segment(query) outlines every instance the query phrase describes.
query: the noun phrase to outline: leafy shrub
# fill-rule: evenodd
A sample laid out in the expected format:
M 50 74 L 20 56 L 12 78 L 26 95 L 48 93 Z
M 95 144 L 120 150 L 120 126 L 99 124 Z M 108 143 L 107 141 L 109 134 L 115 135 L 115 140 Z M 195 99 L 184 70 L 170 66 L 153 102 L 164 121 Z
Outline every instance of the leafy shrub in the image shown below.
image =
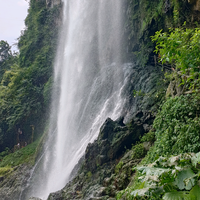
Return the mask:
M 123 161 L 121 161 L 116 165 L 115 169 L 115 173 L 119 173 L 119 172 L 122 168 L 124 164 Z
M 4 157 L 10 154 L 11 152 L 9 148 L 7 147 L 6 146 L 5 150 L 0 153 L 0 162 L 3 158 Z
M 199 43 L 200 39 L 200 28 L 192 29 L 187 29 L 183 28 L 169 29 L 169 33 L 161 33 L 162 31 L 163 30 L 156 32 L 155 36 L 152 36 L 152 40 L 157 42 L 156 43 L 156 48 L 155 52 L 160 54 L 161 59 L 162 63 L 164 63 L 168 62 L 168 63 L 176 65 L 176 68 L 181 70 L 184 74 L 188 68 L 189 69 L 190 69 L 192 73 L 199 70 L 198 66 L 200 65 Z
M 144 158 L 147 152 L 144 147 L 143 143 L 139 143 L 137 144 L 132 147 L 133 153 L 132 158 L 133 156 L 133 160 L 134 159 Z
M 162 155 L 170 155 L 183 153 L 188 152 L 198 152 L 200 149 L 200 121 L 199 117 L 200 101 L 200 96 L 192 94 L 190 95 L 183 96 L 173 98 L 169 98 L 163 105 L 161 109 L 158 113 L 155 120 L 153 125 L 156 130 L 155 134 L 156 136 L 156 141 L 154 146 L 148 153 L 148 157 L 150 161 L 153 161 Z
M 162 63 L 166 63 L 171 64 L 174 71 L 178 71 L 179 75 L 181 75 L 183 83 L 188 83 L 188 89 L 195 89 L 200 88 L 200 82 L 199 78 L 200 68 L 199 69 L 200 63 L 200 51 L 199 47 L 200 41 L 200 28 L 188 29 L 184 27 L 174 29 L 170 28 L 168 33 L 161 31 L 163 30 L 157 31 L 155 35 L 151 37 L 152 41 L 156 42 L 156 48 L 155 52 L 159 54 L 160 60 Z
M 7 70 L 11 68 L 11 66 L 18 63 L 18 53 L 14 52 L 14 54 L 11 50 L 11 46 L 5 41 L 1 40 L 0 43 L 0 82 L 1 82 L 3 75 L 5 72 Z
M 155 138 L 155 132 L 154 131 L 150 131 L 144 135 L 141 139 L 141 142 L 150 142 L 152 145 L 154 143 L 156 139 Z
M 196 164 L 200 164 L 200 152 L 196 154 L 193 153 L 189 154 L 181 154 L 177 156 L 172 156 L 169 158 L 165 157 L 161 157 L 153 163 L 147 166 L 138 166 L 133 169 L 138 171 L 138 175 L 137 179 L 139 180 L 141 184 L 134 187 L 129 187 L 117 194 L 117 199 L 121 199 L 122 196 L 126 197 L 127 200 L 135 200 L 140 199 L 155 200 L 159 199 L 168 200 L 199 199 L 200 189 L 198 185 L 199 177 L 199 166 Z

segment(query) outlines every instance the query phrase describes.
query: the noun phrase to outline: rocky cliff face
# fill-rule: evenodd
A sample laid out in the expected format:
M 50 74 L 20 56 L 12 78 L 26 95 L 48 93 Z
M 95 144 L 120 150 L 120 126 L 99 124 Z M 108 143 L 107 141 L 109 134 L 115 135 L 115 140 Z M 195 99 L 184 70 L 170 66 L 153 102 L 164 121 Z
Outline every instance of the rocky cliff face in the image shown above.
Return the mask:
M 184 22 L 187 22 L 187 27 L 193 27 L 196 21 L 199 21 L 200 17 L 200 8 L 199 10 L 200 0 L 154 0 L 150 1 L 146 0 L 128 0 L 127 11 L 127 15 L 128 19 L 127 22 L 126 31 L 128 35 L 128 49 L 131 54 L 131 59 L 137 59 L 139 64 L 145 67 L 147 63 L 152 64 L 157 62 L 155 55 L 153 52 L 154 46 L 151 41 L 150 36 L 154 35 L 155 32 L 162 29 L 165 31 L 169 28 L 177 27 L 183 25 Z
M 8 173 L 7 173 L 3 176 L 0 177 L 0 194 L 1 200 L 9 200 L 13 199 L 14 200 L 18 200 L 23 189 L 26 185 L 30 176 L 32 166 L 26 164 L 15 167 L 14 167 L 12 171 Z
M 140 136 L 144 135 L 145 131 L 145 124 L 151 127 L 152 122 L 154 118 L 150 113 L 144 113 L 140 112 L 137 116 L 137 120 L 132 120 L 127 126 L 123 122 L 123 118 L 119 118 L 118 120 L 114 121 L 108 118 L 102 126 L 100 130 L 99 136 L 95 142 L 91 144 L 89 144 L 86 150 L 84 160 L 78 173 L 62 190 L 52 194 L 50 194 L 48 200 L 85 199 L 84 200 L 88 199 L 92 200 L 101 199 L 115 199 L 117 191 L 124 189 L 129 183 L 133 174 L 132 167 L 139 163 L 140 159 L 133 157 L 134 153 L 134 150 L 130 150 L 133 144 L 134 144 L 138 141 Z M 145 144 L 143 149 L 145 153 Z
M 159 68 L 150 65 L 145 69 L 137 64 L 129 63 L 130 68 L 132 73 L 130 73 L 127 79 L 127 83 L 124 88 L 124 94 L 127 98 L 127 103 L 124 108 L 124 115 L 127 118 L 122 117 L 115 121 L 109 118 L 105 121 L 100 130 L 97 140 L 93 143 L 88 145 L 84 157 L 76 167 L 73 172 L 71 181 L 61 190 L 49 196 L 48 200 L 53 200 L 80 199 L 84 200 L 91 199 L 89 200 L 102 199 L 115 199 L 116 193 L 121 190 L 126 188 L 129 183 L 131 182 L 133 173 L 132 168 L 141 161 L 141 157 L 145 155 L 148 149 L 152 145 L 149 143 L 143 143 L 140 147 L 141 154 L 136 155 L 135 150 L 131 148 L 143 135 L 151 130 L 155 112 L 157 108 L 159 100 L 159 95 L 163 96 L 163 84 L 161 87 L 158 83 L 162 77 L 162 73 Z

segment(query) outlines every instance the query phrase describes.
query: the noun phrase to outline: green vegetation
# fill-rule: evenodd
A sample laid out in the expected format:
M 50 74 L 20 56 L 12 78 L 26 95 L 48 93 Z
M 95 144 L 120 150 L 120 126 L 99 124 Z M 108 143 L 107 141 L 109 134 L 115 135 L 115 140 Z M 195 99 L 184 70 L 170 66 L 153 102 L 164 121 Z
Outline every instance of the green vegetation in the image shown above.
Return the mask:
M 155 134 L 156 140 L 154 147 L 148 152 L 148 160 L 153 161 L 162 155 L 176 155 L 181 153 L 192 152 L 197 153 L 200 149 L 200 132 L 199 134 L 200 126 L 199 112 L 200 106 L 200 96 L 195 94 L 190 94 L 186 95 L 182 95 L 178 97 L 172 98 L 167 99 L 163 105 L 158 113 L 154 122 L 154 127 L 156 130 Z
M 200 164 L 200 153 L 195 154 L 181 154 L 177 156 L 165 157 L 161 157 L 150 165 L 146 166 L 138 166 L 133 169 L 139 171 L 137 176 L 139 184 L 135 185 L 132 189 L 131 187 L 118 193 L 118 198 L 119 200 L 124 194 L 128 200 L 147 199 L 151 200 L 154 199 L 173 200 L 186 199 L 190 200 L 195 199 L 199 199 L 200 189 L 198 183 L 200 175 L 199 172 L 199 168 L 198 164 Z
M 171 69 L 171 73 L 165 74 L 170 82 L 166 98 L 157 114 L 153 124 L 153 131 L 151 131 L 141 138 L 141 142 L 149 142 L 154 145 L 150 148 L 146 157 L 142 160 L 141 164 L 134 168 L 135 173 L 134 182 L 125 189 L 118 192 L 116 196 L 117 199 L 135 200 L 140 199 L 159 200 L 157 199 L 170 200 L 188 200 L 199 199 L 200 189 L 200 176 L 199 172 L 200 156 L 200 121 L 199 117 L 200 103 L 199 86 L 200 60 L 200 51 L 199 46 L 200 28 L 186 28 L 184 23 L 184 27 L 174 29 L 170 28 L 168 32 L 163 33 L 159 31 L 151 38 L 156 44 L 156 52 L 163 65 Z M 133 148 L 138 149 L 138 155 L 141 149 L 142 143 L 134 145 Z
M 4 152 L 3 150 L 0 154 L 0 160 L 4 159 L 2 158 L 10 154 L 11 152 L 9 148 L 7 147 Z
M 185 21 L 188 22 L 189 26 L 193 28 L 193 23 L 198 19 L 196 15 L 191 11 L 192 5 L 188 3 L 189 1 L 185 0 L 150 0 L 152 1 L 144 0 L 129 0 L 128 3 L 127 13 L 128 19 L 126 25 L 126 30 L 128 34 L 128 40 L 129 52 L 134 54 L 138 59 L 138 64 L 144 67 L 149 64 L 153 64 L 155 60 L 154 59 L 153 48 L 154 50 L 154 45 L 151 40 L 150 37 L 158 30 L 164 29 L 165 32 L 171 27 L 180 27 Z M 192 3 L 195 1 L 190 1 Z M 191 18 L 193 20 L 191 23 Z
M 14 168 L 20 165 L 20 164 L 24 164 L 26 163 L 30 165 L 34 165 L 35 163 L 35 159 L 38 152 L 37 153 L 38 144 L 42 141 L 39 139 L 32 143 L 33 144 L 28 145 L 25 147 L 15 151 L 14 153 L 10 153 L 9 149 L 7 147 L 6 151 L 1 152 L 0 157 L 0 177 L 10 176 L 9 175 L 16 169 Z
M 115 173 L 119 173 L 119 172 L 123 166 L 124 165 L 123 161 L 121 161 L 116 165 L 115 169 Z
M 3 73 L 4 75 L 5 71 L 10 69 L 12 65 L 17 64 L 18 62 L 18 53 L 14 52 L 14 54 L 11 50 L 11 46 L 5 41 L 1 40 L 0 43 L 0 82 L 2 81 Z
M 189 29 L 177 28 L 175 29 L 170 29 L 169 33 L 161 33 L 161 31 L 157 32 L 152 39 L 157 42 L 156 51 L 160 55 L 160 59 L 163 64 L 167 63 L 172 65 L 173 69 L 171 77 L 171 83 L 174 77 L 173 73 L 177 73 L 180 75 L 179 79 L 181 79 L 180 84 L 176 86 L 177 88 L 182 87 L 179 85 L 184 85 L 182 91 L 175 96 L 168 98 L 159 111 L 154 122 L 156 141 L 154 147 L 149 151 L 148 156 L 149 161 L 153 161 L 162 155 L 176 155 L 181 153 L 192 152 L 197 153 L 200 149 L 200 136 L 199 132 L 200 128 L 199 122 L 200 96 L 197 92 L 199 87 L 198 83 L 199 81 L 199 55 L 200 51 L 198 47 L 199 43 L 200 32 L 198 28 L 194 29 Z
M 135 145 L 132 147 L 133 152 L 132 157 L 134 159 L 144 158 L 147 152 L 144 147 L 143 143 L 139 143 Z
M 56 48 L 60 17 L 61 5 L 54 6 L 53 8 L 47 7 L 45 1 L 39 1 L 31 0 L 30 3 L 29 13 L 25 21 L 26 28 L 22 33 L 18 41 L 19 55 L 11 52 L 10 47 L 5 41 L 0 41 L 0 152 L 6 148 L 13 149 L 14 145 L 20 142 L 18 136 L 19 132 L 22 131 L 23 137 L 23 141 L 30 143 L 41 135 L 44 129 L 46 117 L 45 113 L 49 112 L 48 111 L 51 95 L 53 62 L 55 54 Z
M 9 173 L 13 171 L 13 168 L 7 166 L 5 167 L 0 167 L 0 177 L 2 177 Z
M 3 158 L 0 162 L 0 172 L 2 168 L 9 167 L 14 167 L 19 165 L 23 163 L 29 163 L 34 164 L 35 160 L 35 153 L 37 149 L 38 145 L 40 141 L 39 139 L 37 140 L 31 144 L 26 146 L 26 147 L 20 149 L 11 154 L 8 155 L 4 157 Z
M 200 28 L 190 29 L 184 28 L 169 29 L 169 33 L 162 33 L 162 30 L 157 32 L 151 39 L 156 42 L 156 48 L 155 52 L 159 54 L 161 62 L 170 64 L 175 72 L 180 76 L 182 80 L 182 84 L 185 86 L 184 90 L 190 89 L 194 90 L 198 90 L 200 86 L 200 81 L 199 77 L 200 69 L 199 64 L 200 66 L 200 56 L 199 52 L 200 52 L 199 48 L 200 40 Z
M 152 130 L 147 133 L 141 138 L 141 142 L 150 142 L 151 146 L 155 141 L 155 132 Z
M 86 177 L 86 178 L 90 180 L 92 176 L 92 174 L 91 171 L 87 172 Z
M 133 94 L 134 98 L 138 96 L 141 96 L 142 97 L 146 95 L 145 93 L 140 90 L 139 91 L 133 90 Z

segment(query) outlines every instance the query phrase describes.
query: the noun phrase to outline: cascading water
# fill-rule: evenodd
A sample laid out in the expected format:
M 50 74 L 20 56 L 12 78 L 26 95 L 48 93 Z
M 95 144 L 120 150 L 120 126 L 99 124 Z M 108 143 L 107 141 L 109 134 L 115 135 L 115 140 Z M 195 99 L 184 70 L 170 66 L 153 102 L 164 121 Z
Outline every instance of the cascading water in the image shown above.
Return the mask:
M 107 117 L 109 117 L 115 120 L 121 115 L 124 100 L 121 94 L 126 78 L 125 70 L 127 66 L 122 64 L 121 57 L 122 53 L 123 19 L 123 10 L 124 0 L 65 0 L 64 7 L 63 26 L 60 39 L 60 43 L 55 64 L 54 77 L 54 88 L 56 88 L 54 92 L 53 99 L 49 138 L 46 144 L 46 149 L 38 168 L 33 174 L 32 180 L 28 189 L 23 191 L 20 199 L 24 199 L 31 196 L 35 196 L 46 199 L 50 193 L 59 190 L 65 186 L 74 167 L 82 156 L 89 142 L 93 142 L 97 137 L 99 132 L 100 127 Z

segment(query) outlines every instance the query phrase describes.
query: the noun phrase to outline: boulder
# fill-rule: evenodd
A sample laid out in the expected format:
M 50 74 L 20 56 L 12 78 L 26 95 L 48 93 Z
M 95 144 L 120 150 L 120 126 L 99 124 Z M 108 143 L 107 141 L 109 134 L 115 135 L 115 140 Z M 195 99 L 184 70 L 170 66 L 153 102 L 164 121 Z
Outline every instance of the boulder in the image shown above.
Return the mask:
M 115 121 L 109 118 L 107 119 L 106 120 L 100 129 L 100 131 L 99 135 L 97 139 L 94 143 L 88 145 L 85 155 L 85 166 L 87 170 L 92 172 L 93 174 L 98 168 L 98 166 L 101 166 L 106 163 L 113 161 L 121 157 L 126 150 L 126 149 L 130 149 L 135 142 L 138 141 L 140 136 L 141 136 L 149 129 L 148 124 L 148 117 L 150 120 L 150 116 L 149 116 L 145 113 L 140 112 L 142 113 L 136 116 L 139 117 L 143 119 L 142 121 L 144 120 L 146 125 L 144 127 L 141 121 L 132 121 L 129 125 L 129 127 L 124 125 L 123 121 L 123 117 Z

